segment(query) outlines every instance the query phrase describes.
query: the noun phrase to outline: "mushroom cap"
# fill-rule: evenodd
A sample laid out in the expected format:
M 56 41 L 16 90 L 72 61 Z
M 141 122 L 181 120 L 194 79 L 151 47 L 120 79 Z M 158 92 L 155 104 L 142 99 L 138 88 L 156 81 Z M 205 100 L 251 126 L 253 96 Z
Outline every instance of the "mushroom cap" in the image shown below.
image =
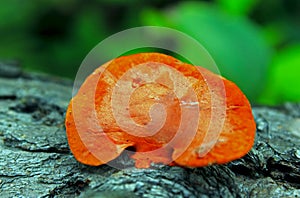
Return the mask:
M 108 163 L 119 156 L 127 147 L 135 147 L 135 152 L 130 156 L 135 160 L 137 168 L 146 168 L 155 163 L 192 167 L 204 166 L 216 163 L 221 164 L 237 159 L 245 155 L 251 148 L 254 142 L 256 127 L 249 102 L 246 97 L 234 83 L 201 67 L 184 63 L 170 56 L 158 53 L 142 53 L 119 57 L 105 64 L 94 71 L 84 82 L 76 95 L 71 100 L 67 110 L 65 123 L 68 141 L 71 150 L 76 159 L 81 163 L 95 166 Z

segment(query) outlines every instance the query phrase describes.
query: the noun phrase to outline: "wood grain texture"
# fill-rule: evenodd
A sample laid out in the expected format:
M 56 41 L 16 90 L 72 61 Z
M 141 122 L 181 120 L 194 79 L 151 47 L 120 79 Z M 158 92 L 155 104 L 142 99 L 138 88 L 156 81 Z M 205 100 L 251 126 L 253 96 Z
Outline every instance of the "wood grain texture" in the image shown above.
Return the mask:
M 81 164 L 75 160 L 68 147 L 64 126 L 64 114 L 71 97 L 72 85 L 70 81 L 60 80 L 54 77 L 27 73 L 15 78 L 0 78 L 0 191 L 1 197 L 90 197 L 94 196 L 111 197 L 198 197 L 203 196 L 220 197 L 300 197 L 299 152 L 300 139 L 299 134 L 300 104 L 288 104 L 274 108 L 261 106 L 253 108 L 257 126 L 257 132 L 255 144 L 247 156 L 225 165 L 215 165 L 207 167 L 191 169 L 178 167 L 158 166 L 154 169 L 143 169 L 129 168 L 121 171 L 108 166 L 92 167 Z M 118 163 L 126 162 L 120 158 Z M 124 163 L 124 167 L 129 165 Z

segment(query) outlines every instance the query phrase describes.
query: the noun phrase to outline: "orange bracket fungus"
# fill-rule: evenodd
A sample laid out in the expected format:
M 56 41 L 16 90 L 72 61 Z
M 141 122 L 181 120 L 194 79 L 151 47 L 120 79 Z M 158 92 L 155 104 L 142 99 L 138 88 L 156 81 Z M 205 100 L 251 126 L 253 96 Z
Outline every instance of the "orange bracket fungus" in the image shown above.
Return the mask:
M 139 168 L 148 168 L 153 163 L 158 163 L 190 167 L 199 167 L 216 163 L 221 164 L 237 159 L 245 155 L 252 147 L 254 140 L 256 128 L 250 105 L 246 97 L 234 83 L 201 67 L 184 63 L 170 56 L 158 53 L 141 53 L 117 58 L 96 69 L 85 81 L 70 103 L 66 115 L 66 126 L 67 136 L 70 148 L 76 159 L 81 163 L 94 166 L 108 164 L 126 151 L 130 157 L 135 160 L 135 166 Z M 127 148 L 134 148 L 134 153 Z

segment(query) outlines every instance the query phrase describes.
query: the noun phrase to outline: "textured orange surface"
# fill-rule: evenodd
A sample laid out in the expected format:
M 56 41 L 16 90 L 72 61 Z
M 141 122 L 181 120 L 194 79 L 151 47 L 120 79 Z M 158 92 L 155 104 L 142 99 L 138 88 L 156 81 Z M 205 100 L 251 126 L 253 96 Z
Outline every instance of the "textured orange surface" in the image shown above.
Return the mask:
M 66 130 L 70 148 L 76 159 L 82 163 L 95 166 L 107 163 L 116 158 L 127 148 L 133 146 L 136 152 L 131 156 L 136 162 L 136 167 L 143 168 L 149 167 L 151 163 L 159 163 L 192 167 L 204 166 L 216 163 L 225 163 L 244 156 L 251 148 L 254 141 L 256 127 L 248 100 L 235 84 L 203 68 L 187 64 L 167 55 L 156 53 L 144 53 L 120 57 L 98 68 L 87 78 L 75 97 L 71 101 L 66 114 Z M 182 74 L 190 83 L 197 98 L 199 109 L 198 126 L 194 135 L 190 137 L 188 131 L 184 130 L 178 134 L 178 130 L 183 122 L 188 127 L 190 121 L 196 118 L 187 116 L 186 120 L 181 120 L 182 109 L 180 107 L 191 94 L 187 92 L 183 93 L 180 100 L 174 92 L 175 88 L 180 95 L 180 84 L 174 84 L 171 76 L 166 72 L 157 73 L 156 83 L 145 83 L 138 75 L 132 79 L 132 86 L 136 91 L 130 92 L 124 87 L 124 94 L 117 95 L 116 99 L 121 98 L 130 93 L 130 99 L 128 103 L 128 109 L 131 121 L 140 126 L 145 125 L 151 121 L 150 111 L 152 106 L 157 103 L 161 104 L 165 110 L 165 119 L 161 128 L 153 134 L 149 131 L 143 131 L 133 127 L 126 131 L 118 125 L 114 110 L 123 105 L 122 103 L 112 103 L 113 92 L 115 87 L 119 85 L 124 76 L 128 71 L 144 63 L 140 70 L 141 74 L 154 72 L 157 64 L 164 64 Z M 203 155 L 200 155 L 204 140 L 210 126 L 213 130 L 220 131 L 217 140 L 209 151 Z M 130 119 L 122 118 L 118 121 L 127 123 Z M 216 114 L 224 119 L 212 117 Z M 148 71 L 148 67 L 153 69 Z M 159 116 L 159 113 L 153 114 Z

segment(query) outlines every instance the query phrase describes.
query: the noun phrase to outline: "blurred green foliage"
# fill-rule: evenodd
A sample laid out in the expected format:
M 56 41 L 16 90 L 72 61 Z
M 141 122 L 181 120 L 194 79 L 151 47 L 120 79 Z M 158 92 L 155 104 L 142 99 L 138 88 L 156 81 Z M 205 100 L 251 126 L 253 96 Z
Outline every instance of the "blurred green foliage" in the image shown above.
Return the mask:
M 128 28 L 145 25 L 159 25 L 174 28 L 184 32 L 198 40 L 210 53 L 215 60 L 222 74 L 239 85 L 253 103 L 269 104 L 274 105 L 289 101 L 300 101 L 300 82 L 298 77 L 300 69 L 300 0 L 266 0 L 262 1 L 256 0 L 218 0 L 194 1 L 190 2 L 177 0 L 154 0 L 150 1 L 130 0 L 126 1 L 116 0 L 92 0 L 88 1 L 80 0 L 45 0 L 37 1 L 11 0 L 0 2 L 0 60 L 11 59 L 19 60 L 25 69 L 45 72 L 63 76 L 73 78 L 81 62 L 90 50 L 102 40 L 115 33 Z
M 245 17 L 233 17 L 223 12 L 218 8 L 206 3 L 203 3 L 187 2 L 168 9 L 167 12 L 153 11 L 146 11 L 143 18 L 146 24 L 153 24 L 167 26 L 174 28 L 187 33 L 201 42 L 210 53 L 216 62 L 222 75 L 240 85 L 240 87 L 247 95 L 251 100 L 255 99 L 263 88 L 260 85 L 265 83 L 265 79 L 267 68 L 270 58 L 271 49 L 264 40 L 258 29 Z M 189 48 L 186 46 L 184 50 Z
M 300 63 L 300 43 L 287 47 L 275 54 L 272 62 L 270 68 L 268 78 L 265 89 L 258 101 L 261 103 L 270 104 L 278 104 L 282 103 L 286 101 L 295 101 L 293 102 L 299 101 L 300 97 L 300 87 L 299 89 L 300 81 L 299 71 Z

